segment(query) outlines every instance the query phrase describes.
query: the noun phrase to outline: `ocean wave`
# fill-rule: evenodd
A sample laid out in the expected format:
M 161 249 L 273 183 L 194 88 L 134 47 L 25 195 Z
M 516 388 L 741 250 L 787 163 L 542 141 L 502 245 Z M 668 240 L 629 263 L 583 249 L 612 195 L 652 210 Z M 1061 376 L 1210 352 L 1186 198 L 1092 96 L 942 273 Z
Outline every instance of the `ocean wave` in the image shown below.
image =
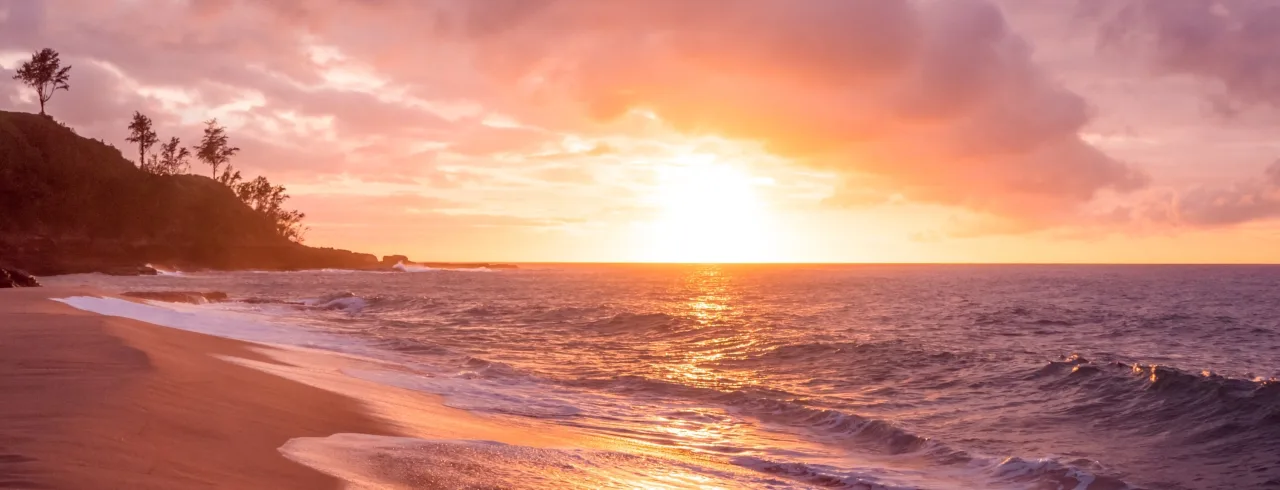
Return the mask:
M 777 475 L 809 485 L 822 488 L 866 490 L 919 490 L 919 487 L 894 485 L 882 483 L 876 476 L 827 466 L 792 462 L 776 462 L 752 456 L 741 456 L 730 459 L 733 464 L 771 475 Z
M 986 482 L 984 486 L 992 488 L 1012 488 L 1042 490 L 1129 490 L 1135 488 L 1118 477 L 1110 476 L 1096 461 L 1077 459 L 1065 462 L 1052 458 L 1025 459 L 1020 457 L 990 458 L 957 449 L 938 441 L 911 433 L 884 421 L 831 410 L 822 410 L 796 405 L 790 402 L 773 402 L 773 416 L 757 416 L 767 422 L 779 422 L 818 431 L 826 438 L 853 442 L 861 449 L 877 449 L 880 453 L 897 457 L 911 456 L 921 458 L 941 468 L 952 468 L 969 479 Z M 802 464 L 783 464 L 755 461 L 765 469 L 793 474 L 813 484 L 844 488 L 878 488 L 858 475 L 844 475 Z
M 585 329 L 600 334 L 610 335 L 623 334 L 649 335 L 675 332 L 691 324 L 687 320 L 663 313 L 635 313 L 626 312 L 616 314 L 605 319 L 591 322 L 585 325 Z
M 486 267 L 445 268 L 438 268 L 415 264 L 406 264 L 401 260 L 391 268 L 396 271 L 411 273 L 434 272 L 494 272 L 497 270 Z
M 152 265 L 153 264 L 146 264 L 146 267 L 150 268 L 156 271 L 156 276 L 175 277 L 182 277 L 186 275 L 183 272 L 178 270 L 172 270 Z
M 723 391 L 637 376 L 622 376 L 613 379 L 583 380 L 561 383 L 570 386 L 633 396 L 650 396 L 699 401 L 710 405 L 723 407 L 731 413 L 754 418 L 772 425 L 802 431 L 807 435 L 827 442 L 845 445 L 851 444 L 879 453 L 892 455 L 925 451 L 936 458 L 950 458 L 955 452 L 932 443 L 928 438 L 913 434 L 885 421 L 839 411 L 810 406 L 796 400 L 793 395 L 784 391 L 756 388 L 745 390 Z
M 1219 375 L 1208 371 L 1193 373 L 1173 367 L 1153 364 L 1093 363 L 1081 357 L 1071 357 L 1063 361 L 1052 361 L 1037 371 L 1037 377 L 1052 374 L 1061 375 L 1050 380 L 1051 386 L 1080 386 L 1097 391 L 1099 395 L 1113 395 L 1125 393 L 1135 397 L 1162 398 L 1170 402 L 1185 403 L 1189 412 L 1202 413 L 1207 411 L 1266 408 L 1280 404 L 1280 380 L 1273 378 L 1242 379 Z M 1085 380 L 1083 375 L 1101 375 L 1101 379 Z
M 396 387 L 435 394 L 444 397 L 446 406 L 459 409 L 485 413 L 493 413 L 535 418 L 553 419 L 576 416 L 582 413 L 576 393 L 562 393 L 553 388 L 513 376 L 468 376 L 466 371 L 450 375 L 444 374 L 434 375 L 376 370 L 343 370 L 345 374 L 365 380 Z
M 962 358 L 963 354 L 945 350 L 934 350 L 902 340 L 887 340 L 864 342 L 814 342 L 782 345 L 753 357 L 754 360 L 765 362 L 799 361 L 819 359 L 829 362 L 833 358 L 863 360 L 892 360 L 897 363 L 910 362 L 946 362 Z
M 1058 409 L 1062 413 L 1089 420 L 1090 424 L 1109 430 L 1159 438 L 1165 444 L 1177 445 L 1184 454 L 1199 457 L 1212 457 L 1227 446 L 1245 456 L 1235 458 L 1240 467 L 1275 464 L 1273 460 L 1258 455 L 1280 453 L 1280 381 L 1273 379 L 1242 379 L 1223 376 L 1206 371 L 1197 374 L 1167 366 L 1148 364 L 1126 364 L 1115 362 L 1098 364 L 1085 362 L 1072 365 L 1056 362 L 1039 370 L 1046 389 L 1067 391 L 1063 395 L 1076 402 Z
M 719 401 L 733 412 L 750 416 L 771 425 L 802 429 L 817 439 L 840 445 L 851 445 L 880 454 L 897 455 L 912 453 L 938 460 L 950 461 L 960 453 L 925 437 L 914 434 L 887 421 L 834 410 L 808 406 L 797 401 L 755 396 L 751 393 L 739 391 L 723 395 Z
M 580 321 L 582 318 L 594 316 L 606 310 L 605 306 L 599 305 L 593 305 L 589 306 L 576 306 L 544 307 L 532 306 L 528 308 L 524 320 L 534 322 L 573 322 Z
M 1025 459 L 1017 457 L 1010 457 L 979 464 L 982 472 L 989 476 L 993 483 L 1032 490 L 1131 490 L 1136 488 L 1118 478 L 1101 474 L 1102 468 L 1095 461 L 1079 459 L 1065 463 L 1053 458 Z
M 1106 471 L 1095 461 L 1081 459 L 1065 462 L 1052 458 L 1026 459 L 1015 457 L 997 459 L 982 458 L 959 464 L 951 472 L 952 485 L 962 482 L 986 488 L 1015 488 L 1023 490 L 1136 490 L 1133 486 L 1118 478 L 1102 474 Z M 753 456 L 740 456 L 731 459 L 732 463 L 766 473 L 781 476 L 820 488 L 871 490 L 917 490 L 923 487 L 886 484 L 880 478 L 865 472 L 847 470 L 826 465 L 772 461 Z
M 894 339 L 862 342 L 809 342 L 783 345 L 747 356 L 724 358 L 713 362 L 716 367 L 734 370 L 752 370 L 773 371 L 783 365 L 790 371 L 803 371 L 810 383 L 847 388 L 858 386 L 876 386 L 886 388 L 943 389 L 964 379 L 967 374 L 982 376 L 991 358 L 970 352 L 948 350 L 915 342 Z
M 463 363 L 462 370 L 459 374 L 460 377 L 467 379 L 481 378 L 486 379 L 499 379 L 528 378 L 527 374 L 508 364 L 469 356 Z
M 362 311 L 370 305 L 370 301 L 366 299 L 349 292 L 338 292 L 316 298 L 305 299 L 299 302 L 301 305 L 317 309 L 328 310 L 341 310 L 350 313 L 354 313 Z

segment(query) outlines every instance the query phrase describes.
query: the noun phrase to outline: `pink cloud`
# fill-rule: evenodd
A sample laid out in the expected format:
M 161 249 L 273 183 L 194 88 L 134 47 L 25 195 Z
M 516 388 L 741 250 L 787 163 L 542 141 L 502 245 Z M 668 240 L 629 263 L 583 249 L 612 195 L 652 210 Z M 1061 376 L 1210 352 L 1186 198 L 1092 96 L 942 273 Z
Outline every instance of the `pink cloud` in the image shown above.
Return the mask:
M 1146 175 L 1081 141 L 1077 134 L 1089 119 L 1088 107 L 1079 97 L 1054 83 L 1032 62 L 1028 45 L 1008 28 L 1000 12 L 986 2 L 739 2 L 729 11 L 713 3 L 549 1 L 516 13 L 495 11 L 497 7 L 485 2 L 436 2 L 443 26 L 434 32 L 443 40 L 469 45 L 485 71 L 509 87 L 532 81 L 543 88 L 556 87 L 594 116 L 607 119 L 634 107 L 648 108 L 684 132 L 717 134 L 765 142 L 769 149 L 813 166 L 853 174 L 872 174 L 908 199 L 961 206 L 1031 221 L 1050 220 L 1091 199 L 1100 189 L 1131 190 L 1145 185 Z
M 1280 41 L 1280 3 L 1265 0 L 1080 0 L 1086 16 L 1103 21 L 1100 42 L 1104 48 L 1119 47 L 1138 51 L 1157 73 L 1168 75 L 1191 75 L 1216 82 L 1222 89 L 1217 105 L 1230 112 L 1249 104 L 1265 104 L 1274 108 L 1280 107 L 1280 52 L 1274 48 Z
M 1221 226 L 1238 224 L 1253 221 L 1280 218 L 1280 160 L 1270 165 L 1259 178 L 1246 181 L 1224 188 L 1198 188 L 1182 194 L 1176 202 L 1177 216 L 1185 223 L 1197 226 Z
M 963 207 L 1035 227 L 1063 222 L 1102 190 L 1129 191 L 1146 185 L 1145 173 L 1092 147 L 1077 135 L 1092 116 L 1084 99 L 1057 84 L 1032 59 L 1030 46 L 1009 27 L 1000 11 L 985 0 L 953 0 L 942 2 L 815 0 L 803 2 L 744 0 L 732 4 L 675 0 L 542 0 L 464 1 L 356 0 L 278 1 L 208 0 L 160 5 L 112 2 L 2 0 L 11 13 L 0 33 L 4 47 L 28 49 L 46 44 L 74 56 L 107 61 L 131 78 L 148 85 L 190 87 L 212 100 L 221 86 L 260 93 L 264 103 L 245 112 L 267 121 L 283 110 L 314 117 L 332 116 L 341 147 L 316 135 L 297 135 L 285 145 L 254 136 L 269 156 L 245 164 L 270 168 L 391 176 L 404 155 L 364 158 L 343 154 L 356 142 L 406 146 L 416 139 L 449 143 L 450 151 L 473 157 L 505 152 L 527 152 L 560 133 L 602 131 L 632 108 L 650 110 L 674 130 L 761 142 L 767 150 L 807 166 L 851 177 L 870 177 L 885 191 L 912 201 Z M 299 87 L 321 83 L 324 67 L 307 52 L 309 44 L 331 46 L 405 95 L 429 101 L 469 101 L 534 129 L 481 128 L 471 119 L 446 120 L 431 112 L 348 90 L 312 90 Z

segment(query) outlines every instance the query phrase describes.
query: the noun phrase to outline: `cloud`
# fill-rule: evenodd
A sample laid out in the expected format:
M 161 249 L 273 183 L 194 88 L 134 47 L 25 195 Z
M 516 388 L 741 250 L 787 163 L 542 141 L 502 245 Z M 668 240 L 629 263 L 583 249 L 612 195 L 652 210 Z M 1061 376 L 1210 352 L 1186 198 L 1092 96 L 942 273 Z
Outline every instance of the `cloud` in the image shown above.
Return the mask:
M 1078 133 L 1091 117 L 1085 101 L 1056 84 L 1032 62 L 1029 46 L 1010 30 L 999 10 L 984 1 L 962 0 L 944 2 L 744 1 L 727 10 L 722 3 L 661 1 L 582 2 L 549 0 L 516 12 L 500 12 L 500 5 L 486 2 L 434 2 L 440 27 L 431 32 L 445 42 L 465 45 L 475 52 L 476 65 L 501 86 L 532 86 L 539 97 L 572 99 L 593 117 L 608 120 L 642 107 L 684 132 L 716 134 L 764 142 L 769 150 L 811 166 L 853 175 L 870 174 L 910 200 L 959 206 L 1038 222 L 1069 212 L 1104 188 L 1125 191 L 1145 186 L 1144 173 L 1110 157 L 1080 139 Z
M 1082 226 L 1111 231 L 1122 230 L 1129 232 L 1165 232 L 1179 228 L 1213 229 L 1240 225 L 1252 222 L 1280 219 L 1280 159 L 1267 167 L 1261 174 L 1224 185 L 1197 185 L 1183 190 L 1165 187 L 1148 189 L 1130 201 L 1115 206 L 1107 210 L 1093 213 Z
M 254 2 L 243 0 L 205 0 L 166 3 L 0 0 L 10 14 L 0 29 L 1 47 L 22 50 L 47 45 L 81 58 L 106 61 L 139 86 L 185 89 L 204 106 L 216 100 L 232 105 L 230 122 L 277 151 L 245 165 L 294 170 L 313 163 L 311 174 L 365 172 L 399 179 L 400 173 L 387 168 L 403 156 L 424 169 L 434 168 L 413 156 L 419 149 L 363 158 L 349 151 L 372 144 L 411 146 L 427 140 L 476 165 L 495 154 L 532 151 L 567 134 L 601 135 L 641 109 L 679 132 L 755 141 L 772 153 L 850 181 L 867 180 L 908 201 L 961 207 L 1034 228 L 1063 222 L 1101 191 L 1130 191 L 1147 185 L 1146 174 L 1082 141 L 1079 134 L 1092 115 L 1083 98 L 1059 85 L 1033 61 L 1031 46 L 1010 28 L 1000 10 L 985 0 L 911 1 L 811 0 L 807 1 L 563 0 L 334 0 Z M 496 128 L 477 123 L 483 113 L 508 115 L 520 126 Z M 462 117 L 441 116 L 450 103 L 467 103 L 482 108 Z M 313 128 L 287 118 L 330 122 Z
M 546 182 L 581 185 L 596 183 L 596 176 L 589 170 L 581 166 L 555 165 L 539 169 L 534 172 L 534 176 Z
M 1119 47 L 1140 51 L 1158 73 L 1169 75 L 1191 75 L 1219 83 L 1223 92 L 1217 102 L 1222 110 L 1235 110 L 1246 104 L 1263 104 L 1280 108 L 1280 51 L 1274 48 L 1280 44 L 1280 2 L 1267 0 L 1080 0 L 1085 16 L 1101 21 L 1100 44 L 1103 49 Z
M 448 147 L 449 152 L 466 155 L 477 156 L 511 153 L 520 153 L 527 154 L 535 151 L 545 144 L 558 139 L 545 131 L 521 127 L 496 127 L 480 124 L 459 126 Z
M 1177 215 L 1182 222 L 1190 225 L 1208 227 L 1234 225 L 1253 221 L 1280 218 L 1280 160 L 1270 165 L 1261 177 L 1253 180 L 1241 182 L 1226 188 L 1197 188 L 1182 195 L 1176 202 Z

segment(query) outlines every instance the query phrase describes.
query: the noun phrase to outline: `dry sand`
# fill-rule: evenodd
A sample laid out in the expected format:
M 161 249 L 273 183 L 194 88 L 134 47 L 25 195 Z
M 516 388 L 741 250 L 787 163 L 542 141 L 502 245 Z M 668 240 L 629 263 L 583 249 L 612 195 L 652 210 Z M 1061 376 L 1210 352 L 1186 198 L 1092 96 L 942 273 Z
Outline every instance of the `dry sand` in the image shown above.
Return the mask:
M 365 413 L 354 399 L 222 360 L 214 355 L 275 363 L 260 352 L 260 346 L 122 319 L 95 315 L 47 299 L 84 293 L 54 288 L 0 290 L 0 488 L 131 489 L 220 488 L 320 489 L 340 487 L 340 481 L 282 457 L 277 449 L 291 438 L 349 432 L 388 435 L 387 425 Z

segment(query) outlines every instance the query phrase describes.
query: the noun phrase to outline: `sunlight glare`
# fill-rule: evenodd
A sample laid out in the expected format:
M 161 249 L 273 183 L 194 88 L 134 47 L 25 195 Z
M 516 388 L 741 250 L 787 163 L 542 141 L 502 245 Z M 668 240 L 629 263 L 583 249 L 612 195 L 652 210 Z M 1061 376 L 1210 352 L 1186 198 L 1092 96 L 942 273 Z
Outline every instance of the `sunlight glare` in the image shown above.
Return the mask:
M 773 252 L 769 213 L 756 190 L 765 179 L 756 179 L 735 166 L 717 161 L 714 155 L 691 154 L 674 158 L 671 165 L 658 167 L 658 186 L 652 198 L 660 210 L 658 218 L 645 226 L 643 231 L 646 248 L 641 252 L 642 260 L 653 262 L 694 262 L 698 263 L 757 262 L 770 260 Z

